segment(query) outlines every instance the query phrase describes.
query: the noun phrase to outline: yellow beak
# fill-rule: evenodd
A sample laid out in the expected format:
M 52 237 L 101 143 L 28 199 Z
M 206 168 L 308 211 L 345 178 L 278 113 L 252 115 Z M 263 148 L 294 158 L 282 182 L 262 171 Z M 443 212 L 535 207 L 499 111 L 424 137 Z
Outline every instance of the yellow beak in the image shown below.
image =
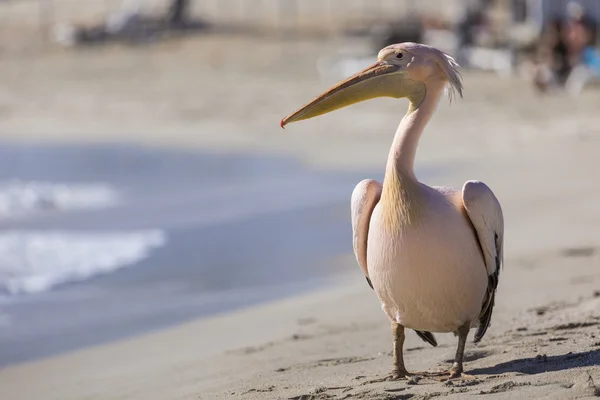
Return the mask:
M 282 119 L 280 124 L 283 129 L 289 123 L 311 118 L 363 101 L 378 97 L 393 97 L 398 98 L 405 97 L 405 92 L 402 88 L 402 79 L 397 79 L 402 72 L 401 68 L 383 61 L 379 61 L 374 64 L 341 82 L 335 85 L 290 115 Z

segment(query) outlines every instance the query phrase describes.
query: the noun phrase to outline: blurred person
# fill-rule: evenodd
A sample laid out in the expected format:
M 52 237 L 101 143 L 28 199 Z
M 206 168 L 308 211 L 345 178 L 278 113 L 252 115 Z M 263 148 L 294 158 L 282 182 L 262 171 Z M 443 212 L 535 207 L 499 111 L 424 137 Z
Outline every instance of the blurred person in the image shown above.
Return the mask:
M 459 39 L 459 45 L 461 48 L 475 45 L 477 31 L 487 24 L 485 12 L 481 7 L 477 7 L 471 6 L 466 9 L 462 18 L 457 27 Z
M 574 95 L 580 93 L 586 83 L 594 77 L 600 77 L 600 56 L 595 48 L 597 31 L 597 24 L 595 20 L 586 13 L 585 9 L 575 2 L 570 2 L 567 7 L 568 20 L 565 31 L 565 41 L 567 45 L 569 61 L 571 66 L 571 70 L 565 82 L 565 88 L 569 93 Z
M 563 31 L 564 40 L 567 46 L 570 60 L 573 66 L 580 62 L 584 49 L 593 43 L 594 39 L 594 26 L 595 24 L 592 18 L 588 16 L 582 8 L 576 7 L 570 2 L 566 12 L 568 16 Z
M 599 57 L 594 47 L 596 39 L 597 24 L 578 3 L 570 2 L 566 10 L 567 17 L 564 21 L 559 18 L 553 18 L 542 35 L 536 58 L 536 70 L 534 78 L 534 84 L 539 90 L 544 91 L 550 86 L 557 86 L 566 88 L 570 93 L 578 93 L 591 76 L 598 75 L 599 65 Z
M 555 84 L 562 85 L 566 80 L 571 70 L 569 59 L 569 51 L 564 32 L 565 29 L 563 20 L 558 17 L 554 17 L 544 29 L 540 38 L 534 61 L 535 65 L 534 84 L 539 90 L 544 91 L 551 85 Z
M 168 19 L 170 24 L 176 26 L 184 26 L 188 21 L 188 19 L 190 4 L 189 0 L 173 0 L 169 7 L 168 15 Z
M 458 49 L 456 50 L 457 56 L 457 61 L 462 65 L 469 66 L 469 49 L 477 45 L 477 36 L 486 28 L 488 21 L 482 4 L 478 3 L 479 4 L 470 4 L 465 10 L 463 15 L 456 28 L 458 40 Z
M 572 45 L 572 49 L 573 53 L 571 55 L 574 65 L 565 83 L 565 88 L 567 92 L 573 95 L 579 94 L 590 80 L 595 79 L 600 79 L 600 54 L 595 47 L 595 43 L 596 33 L 594 27 L 582 21 L 574 25 L 572 30 L 569 33 L 569 41 Z

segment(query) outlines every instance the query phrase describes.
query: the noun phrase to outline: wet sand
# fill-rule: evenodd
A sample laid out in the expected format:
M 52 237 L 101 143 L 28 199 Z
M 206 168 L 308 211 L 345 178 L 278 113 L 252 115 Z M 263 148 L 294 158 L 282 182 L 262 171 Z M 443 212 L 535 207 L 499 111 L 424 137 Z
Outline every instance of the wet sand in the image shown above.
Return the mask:
M 599 310 L 600 186 L 597 176 L 600 143 L 599 92 L 589 91 L 574 99 L 557 95 L 538 99 L 525 82 L 516 79 L 502 80 L 492 75 L 465 73 L 465 98 L 449 106 L 444 100 L 423 138 L 417 161 L 420 169 L 437 168 L 446 172 L 432 177 L 426 183 L 459 186 L 467 179 L 481 179 L 491 186 L 503 204 L 506 223 L 506 254 L 492 326 L 479 346 L 468 343 L 466 370 L 478 378 L 468 385 L 421 381 L 417 386 L 401 382 L 370 383 L 386 374 L 391 366 L 391 332 L 372 290 L 367 286 L 351 254 L 324 260 L 332 268 L 348 271 L 320 290 L 110 344 L 0 370 L 0 391 L 10 399 L 223 399 L 414 399 L 440 398 L 556 399 L 594 397 L 592 382 L 600 383 Z M 131 142 L 157 146 L 242 151 L 248 154 L 292 156 L 315 171 L 349 171 L 367 178 L 382 169 L 394 129 L 407 103 L 383 98 L 280 130 L 278 121 L 333 82 L 319 80 L 314 64 L 320 55 L 336 50 L 338 44 L 260 42 L 228 38 L 212 38 L 165 44 L 131 53 L 115 48 L 70 54 L 59 51 L 46 54 L 43 69 L 17 59 L 0 66 L 7 77 L 0 130 L 3 140 L 26 142 Z M 409 370 L 447 368 L 456 343 L 452 335 L 439 335 L 440 347 L 430 349 L 411 334 L 406 343 Z M 349 205 L 340 203 L 335 215 L 343 219 Z

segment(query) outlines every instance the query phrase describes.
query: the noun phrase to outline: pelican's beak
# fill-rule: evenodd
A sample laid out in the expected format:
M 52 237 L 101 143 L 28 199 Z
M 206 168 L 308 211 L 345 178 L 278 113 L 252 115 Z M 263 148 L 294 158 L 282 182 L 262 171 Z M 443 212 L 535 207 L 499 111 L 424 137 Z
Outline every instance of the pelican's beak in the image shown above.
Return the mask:
M 405 97 L 402 88 L 402 79 L 398 79 L 400 74 L 402 74 L 402 68 L 388 63 L 385 61 L 379 61 L 345 80 L 338 83 L 292 114 L 282 119 L 280 124 L 282 128 L 289 123 L 311 118 L 363 101 L 378 97 Z

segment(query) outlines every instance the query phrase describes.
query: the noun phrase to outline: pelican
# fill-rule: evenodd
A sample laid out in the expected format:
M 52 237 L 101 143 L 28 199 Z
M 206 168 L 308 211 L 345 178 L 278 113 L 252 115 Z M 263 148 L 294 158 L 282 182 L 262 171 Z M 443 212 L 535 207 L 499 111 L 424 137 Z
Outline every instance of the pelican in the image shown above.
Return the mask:
M 419 139 L 446 88 L 451 102 L 457 92 L 462 98 L 462 82 L 459 67 L 453 57 L 431 46 L 408 42 L 385 47 L 378 53 L 377 62 L 335 85 L 281 121 L 281 128 L 290 123 L 311 118 L 369 99 L 380 97 L 407 98 L 409 106 L 396 131 L 387 160 L 383 183 L 370 179 L 362 180 L 354 189 L 351 198 L 351 214 L 354 253 L 368 283 L 377 295 L 392 326 L 394 368 L 388 379 L 403 379 L 411 375 L 404 366 L 403 351 L 406 328 L 416 331 L 417 335 L 433 346 L 437 345 L 434 333 L 454 333 L 458 340 L 454 361 L 449 370 L 436 373 L 421 372 L 415 374 L 445 376 L 451 379 L 470 377 L 463 373 L 464 348 L 470 329 L 475 328 L 474 343 L 480 342 L 490 325 L 503 255 L 504 222 L 501 206 L 491 189 L 483 182 L 472 180 L 466 182 L 461 190 L 447 187 L 432 187 L 418 181 L 414 171 L 414 162 Z

